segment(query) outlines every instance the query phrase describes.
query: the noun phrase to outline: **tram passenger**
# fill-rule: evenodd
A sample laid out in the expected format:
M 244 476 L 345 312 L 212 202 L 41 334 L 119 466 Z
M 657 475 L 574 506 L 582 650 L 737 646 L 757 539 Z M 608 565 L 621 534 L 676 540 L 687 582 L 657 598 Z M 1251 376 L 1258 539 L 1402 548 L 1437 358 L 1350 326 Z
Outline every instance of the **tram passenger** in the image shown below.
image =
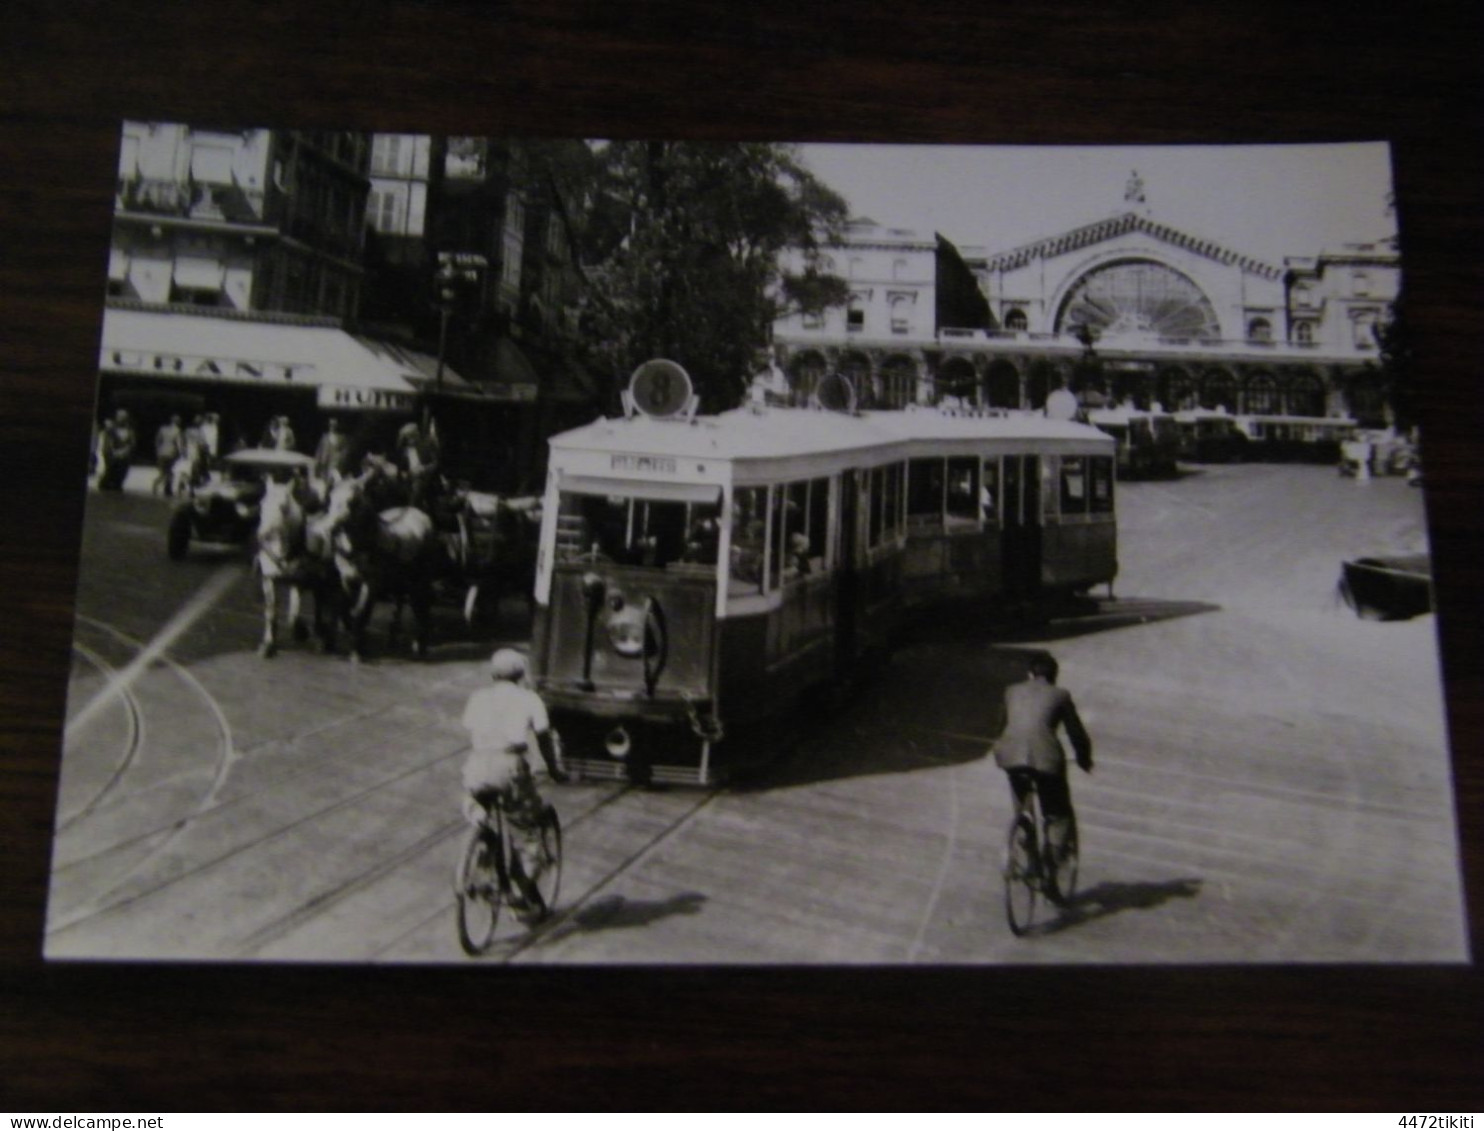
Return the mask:
M 809 575 L 811 571 L 811 549 L 809 537 L 801 532 L 795 532 L 789 536 L 789 550 L 786 567 L 786 571 L 789 576 L 803 577 Z
M 502 792 L 516 850 L 512 855 L 512 875 L 525 905 L 514 909 L 537 915 L 545 910 L 534 876 L 534 862 L 539 859 L 539 820 L 546 804 L 536 786 L 527 754 L 534 741 L 551 778 L 560 784 L 569 780 L 561 764 L 559 735 L 551 728 L 545 705 L 536 693 L 525 686 L 526 664 L 522 654 L 509 648 L 496 650 L 491 659 L 492 685 L 475 691 L 467 701 L 461 721 L 470 736 L 471 750 L 462 771 L 465 815 L 475 825 L 482 819 L 482 808 L 476 797 L 490 791 Z
M 1031 659 L 1026 680 L 1007 687 L 1004 697 L 1005 726 L 993 747 L 997 765 L 1007 773 L 1017 805 L 1032 787 L 1038 791 L 1046 824 L 1046 839 L 1058 864 L 1064 853 L 1074 814 L 1067 775 L 1065 752 L 1055 732 L 1063 727 L 1074 749 L 1077 765 L 1088 774 L 1093 770 L 1092 742 L 1080 718 L 1070 692 L 1055 685 L 1060 665 L 1048 654 L 1039 654 Z
M 719 551 L 719 528 L 715 518 L 702 518 L 694 523 L 687 537 L 683 561 L 689 564 L 716 565 Z

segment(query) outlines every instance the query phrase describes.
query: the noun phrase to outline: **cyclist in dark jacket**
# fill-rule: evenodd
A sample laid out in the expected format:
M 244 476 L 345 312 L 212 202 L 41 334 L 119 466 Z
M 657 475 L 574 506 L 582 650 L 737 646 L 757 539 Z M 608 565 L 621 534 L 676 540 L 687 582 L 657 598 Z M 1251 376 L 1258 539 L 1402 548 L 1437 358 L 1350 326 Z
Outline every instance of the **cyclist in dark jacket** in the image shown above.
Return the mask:
M 1028 678 L 1005 689 L 1005 729 L 994 745 L 996 763 L 1007 772 L 1017 806 L 1033 787 L 1038 791 L 1046 824 L 1047 838 L 1056 861 L 1062 858 L 1074 815 L 1067 776 L 1065 752 L 1055 732 L 1064 728 L 1074 750 L 1077 764 L 1085 773 L 1093 771 L 1092 743 L 1069 692 L 1055 685 L 1060 666 L 1050 655 L 1042 654 L 1030 660 Z

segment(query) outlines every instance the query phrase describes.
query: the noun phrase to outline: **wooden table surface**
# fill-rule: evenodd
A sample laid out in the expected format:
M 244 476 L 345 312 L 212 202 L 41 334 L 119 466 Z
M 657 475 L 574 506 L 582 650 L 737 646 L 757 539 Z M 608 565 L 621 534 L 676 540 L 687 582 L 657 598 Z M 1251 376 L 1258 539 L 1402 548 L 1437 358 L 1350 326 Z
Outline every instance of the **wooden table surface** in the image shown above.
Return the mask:
M 1484 678 L 1478 647 L 1484 495 L 1481 282 L 1481 26 L 1477 5 L 1068 3 L 997 8 L 981 3 L 583 2 L 579 0 L 305 5 L 289 0 L 137 3 L 23 0 L 8 7 L 0 43 L 0 494 L 7 523 L 0 568 L 0 1108 L 115 1111 L 347 1107 L 569 1107 L 1354 1108 L 1447 1113 L 1484 1108 L 1484 994 L 1476 969 L 1375 967 L 851 970 L 530 970 L 44 966 L 39 957 L 83 494 L 77 473 L 87 450 L 120 118 L 451 133 L 1059 144 L 1392 140 L 1407 279 L 1422 376 L 1431 513 L 1466 883 L 1475 938 L 1484 924 Z

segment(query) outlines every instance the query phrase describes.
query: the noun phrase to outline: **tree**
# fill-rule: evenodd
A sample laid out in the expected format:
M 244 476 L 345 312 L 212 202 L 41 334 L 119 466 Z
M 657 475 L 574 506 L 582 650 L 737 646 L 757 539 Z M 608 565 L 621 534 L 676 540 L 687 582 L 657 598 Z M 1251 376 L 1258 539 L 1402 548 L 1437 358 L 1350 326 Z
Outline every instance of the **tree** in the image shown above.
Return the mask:
M 551 193 L 586 282 L 582 347 L 595 367 L 612 375 L 616 390 L 642 361 L 663 356 L 682 364 L 693 377 L 705 412 L 733 407 L 740 399 L 768 343 L 773 322 L 789 311 L 817 312 L 848 300 L 847 284 L 824 269 L 822 247 L 838 234 L 847 216 L 847 203 L 803 167 L 792 148 L 774 143 L 621 142 L 591 144 L 584 157 L 569 150 L 533 153 L 532 169 Z M 802 253 L 802 271 L 784 273 L 782 254 L 792 248 Z
M 1385 319 L 1374 326 L 1373 331 L 1377 344 L 1380 367 L 1380 383 L 1385 403 L 1389 405 L 1393 424 L 1400 431 L 1407 431 L 1417 423 L 1416 391 L 1414 387 L 1414 348 L 1411 330 L 1407 319 L 1403 293 L 1399 291 Z

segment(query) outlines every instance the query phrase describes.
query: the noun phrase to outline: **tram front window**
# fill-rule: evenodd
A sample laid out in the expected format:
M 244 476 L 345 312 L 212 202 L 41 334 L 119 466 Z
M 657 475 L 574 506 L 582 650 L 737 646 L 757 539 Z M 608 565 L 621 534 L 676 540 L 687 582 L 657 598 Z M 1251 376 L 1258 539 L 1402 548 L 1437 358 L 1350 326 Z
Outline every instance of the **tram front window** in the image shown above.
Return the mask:
M 618 495 L 603 496 L 561 492 L 556 562 L 606 560 L 621 564 L 663 568 L 672 564 L 715 565 L 717 558 L 720 512 L 719 503 L 650 499 Z

